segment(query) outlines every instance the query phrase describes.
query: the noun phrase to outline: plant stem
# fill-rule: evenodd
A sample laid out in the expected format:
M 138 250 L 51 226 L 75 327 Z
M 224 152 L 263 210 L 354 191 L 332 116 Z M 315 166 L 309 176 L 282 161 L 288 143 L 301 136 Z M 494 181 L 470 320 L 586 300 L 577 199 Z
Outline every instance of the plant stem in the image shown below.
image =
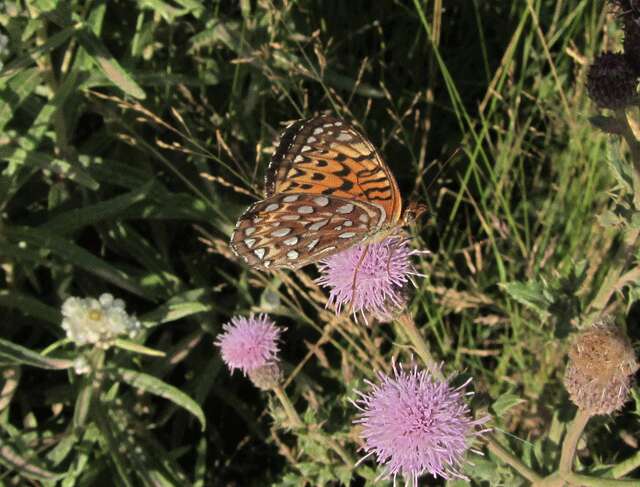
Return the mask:
M 275 394 L 279 400 L 290 422 L 294 428 L 302 428 L 304 424 L 301 419 L 288 397 L 284 391 L 281 386 L 276 386 L 273 390 Z
M 612 468 L 610 472 L 613 478 L 619 478 L 626 475 L 640 466 L 640 451 L 629 458 L 619 463 Z
M 400 315 L 396 320 L 411 343 L 414 347 L 415 351 L 426 366 L 436 378 L 443 379 L 444 377 L 432 355 L 426 342 L 417 327 L 411 313 L 405 312 Z
M 589 305 L 590 308 L 598 312 L 604 309 L 609 301 L 612 295 L 617 289 L 616 284 L 632 258 L 639 241 L 640 229 L 629 227 L 625 231 L 623 236 L 624 240 L 615 255 L 609 270 L 596 296 Z
M 322 444 L 326 447 L 334 451 L 343 461 L 346 465 L 352 468 L 355 466 L 355 461 L 348 452 L 341 447 L 334 439 L 329 436 L 319 432 L 313 432 L 311 436 L 317 441 Z
M 523 477 L 533 483 L 539 482 L 543 479 L 519 459 L 502 447 L 495 439 L 491 433 L 488 433 L 484 438 L 486 442 L 488 450 L 505 463 L 510 466 L 515 470 Z
M 615 112 L 616 117 L 621 123 L 622 135 L 628 145 L 636 173 L 640 174 L 640 142 L 636 137 L 631 126 L 631 123 L 626 112 L 623 108 Z
M 568 429 L 563 442 L 562 447 L 560 461 L 558 471 L 563 478 L 567 475 L 571 473 L 574 461 L 578 441 L 582 434 L 585 427 L 591 416 L 590 414 L 579 408 L 578 411 L 574 419 Z
M 345 450 L 332 438 L 322 432 L 316 431 L 311 431 L 310 436 L 327 448 L 333 450 L 342 460 L 348 467 L 354 467 L 355 462 L 349 453 Z M 284 390 L 281 386 L 276 386 L 273 390 L 276 396 L 282 405 L 291 423 L 295 429 L 300 429 L 304 427 L 304 424 Z
M 622 487 L 626 486 L 631 487 L 631 486 L 640 487 L 640 481 L 636 480 L 621 480 L 590 476 L 571 473 L 571 472 L 562 477 L 563 479 L 572 485 L 576 485 L 588 487 Z
M 616 284 L 630 262 L 639 243 L 640 230 L 629 226 L 623 234 L 623 242 L 612 261 L 612 264 L 596 296 L 588 308 L 600 311 L 605 308 L 612 295 L 617 289 Z M 628 145 L 634 169 L 634 200 L 636 209 L 640 209 L 640 142 L 636 137 L 632 125 L 636 125 L 635 121 L 631 120 L 624 109 L 615 110 L 615 115 L 620 129 L 620 133 Z M 598 317 L 596 316 L 587 321 L 593 321 Z

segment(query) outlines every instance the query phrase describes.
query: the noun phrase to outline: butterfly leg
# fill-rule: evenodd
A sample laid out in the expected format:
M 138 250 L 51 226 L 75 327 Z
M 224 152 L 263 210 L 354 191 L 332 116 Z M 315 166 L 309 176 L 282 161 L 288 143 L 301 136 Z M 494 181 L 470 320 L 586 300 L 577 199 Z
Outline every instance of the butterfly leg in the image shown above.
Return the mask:
M 348 314 L 351 314 L 353 310 L 353 303 L 355 302 L 357 291 L 357 278 L 359 271 L 366 256 L 369 250 L 369 244 L 366 244 L 361 254 L 354 270 L 352 281 L 352 287 L 351 300 L 349 305 Z

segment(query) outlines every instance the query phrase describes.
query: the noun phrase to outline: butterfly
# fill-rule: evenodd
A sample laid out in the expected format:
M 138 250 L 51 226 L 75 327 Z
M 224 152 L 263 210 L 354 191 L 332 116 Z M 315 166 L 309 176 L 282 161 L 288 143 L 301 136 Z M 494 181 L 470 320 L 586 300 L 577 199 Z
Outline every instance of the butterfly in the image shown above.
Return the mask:
M 296 269 L 330 256 L 358 244 L 379 240 L 398 232 L 427 208 L 423 205 L 411 203 L 403 212 L 401 195 L 396 181 L 389 168 L 371 142 L 349 123 L 331 116 L 319 116 L 313 118 L 296 121 L 285 128 L 266 172 L 265 198 L 250 206 L 238 220 L 230 242 L 232 250 L 252 267 L 264 270 L 283 268 Z

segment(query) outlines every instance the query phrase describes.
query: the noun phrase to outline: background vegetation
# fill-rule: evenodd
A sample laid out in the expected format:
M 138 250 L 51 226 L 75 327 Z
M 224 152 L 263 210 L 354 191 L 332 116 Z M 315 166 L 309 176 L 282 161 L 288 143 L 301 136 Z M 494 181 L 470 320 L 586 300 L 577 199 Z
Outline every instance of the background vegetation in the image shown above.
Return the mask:
M 96 296 L 105 291 L 123 299 L 146 327 L 143 344 L 167 355 L 153 358 L 118 349 L 109 353 L 110 364 L 144 372 L 180 389 L 202 408 L 208 425 L 205 430 L 172 391 L 170 401 L 121 382 L 102 392 L 87 421 L 78 421 L 78 408 L 91 389 L 76 375 L 30 356 L 18 361 L 0 353 L 0 485 L 53 484 L 61 474 L 66 485 L 267 485 L 322 485 L 333 479 L 362 484 L 367 467 L 351 470 L 309 436 L 296 437 L 277 425 L 282 414 L 274 401 L 239 375 L 229 376 L 211 342 L 232 315 L 265 311 L 287 329 L 282 347 L 289 393 L 307 423 L 320 426 L 356 457 L 358 440 L 351 423 L 355 411 L 347 399 L 395 355 L 407 361 L 412 353 L 406 338 L 391 325 L 362 326 L 324 309 L 326 295 L 312 280 L 318 272 L 265 274 L 251 270 L 232 255 L 227 243 L 238 215 L 261 194 L 264 170 L 283 122 L 327 111 L 355 122 L 383 152 L 407 200 L 427 202 L 430 212 L 414 228 L 416 247 L 432 251 L 415 261 L 420 273 L 411 306 L 416 322 L 447 371 L 473 376 L 477 405 L 493 414 L 501 443 L 541 473 L 553 471 L 562 430 L 575 411 L 562 386 L 568 332 L 604 308 L 638 339 L 637 284 L 618 289 L 610 301 L 597 293 L 622 248 L 622 230 L 604 218 L 618 189 L 607 162 L 620 157 L 617 143 L 591 127 L 588 118 L 596 113 L 583 88 L 590 61 L 603 49 L 619 50 L 621 35 L 608 5 L 593 0 L 310 2 L 255 0 L 209 2 L 194 0 L 33 1 L 4 3 L 0 8 L 0 32 L 9 39 L 0 56 L 5 65 L 0 74 L 0 333 L 3 339 L 49 356 L 73 359 L 76 351 L 62 340 L 60 305 L 67 296 Z M 637 447 L 639 402 L 637 395 L 619 415 L 593 420 L 580 447 L 581 461 L 591 468 L 605 467 L 633 454 Z M 489 454 L 475 458 L 474 479 L 493 485 L 518 485 L 524 481 Z

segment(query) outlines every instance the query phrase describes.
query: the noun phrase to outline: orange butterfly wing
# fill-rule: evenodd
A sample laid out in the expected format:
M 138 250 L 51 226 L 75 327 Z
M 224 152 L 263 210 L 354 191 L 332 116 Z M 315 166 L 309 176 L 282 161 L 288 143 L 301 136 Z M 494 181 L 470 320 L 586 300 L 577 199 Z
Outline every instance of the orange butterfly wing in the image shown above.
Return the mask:
M 375 147 L 353 126 L 337 118 L 324 116 L 295 122 L 286 128 L 282 134 L 278 147 L 269 165 L 266 176 L 266 197 L 277 194 L 294 193 L 318 194 L 360 201 L 377 205 L 382 208 L 385 214 L 385 223 L 389 225 L 397 224 L 400 220 L 402 212 L 402 200 L 396 180 Z

